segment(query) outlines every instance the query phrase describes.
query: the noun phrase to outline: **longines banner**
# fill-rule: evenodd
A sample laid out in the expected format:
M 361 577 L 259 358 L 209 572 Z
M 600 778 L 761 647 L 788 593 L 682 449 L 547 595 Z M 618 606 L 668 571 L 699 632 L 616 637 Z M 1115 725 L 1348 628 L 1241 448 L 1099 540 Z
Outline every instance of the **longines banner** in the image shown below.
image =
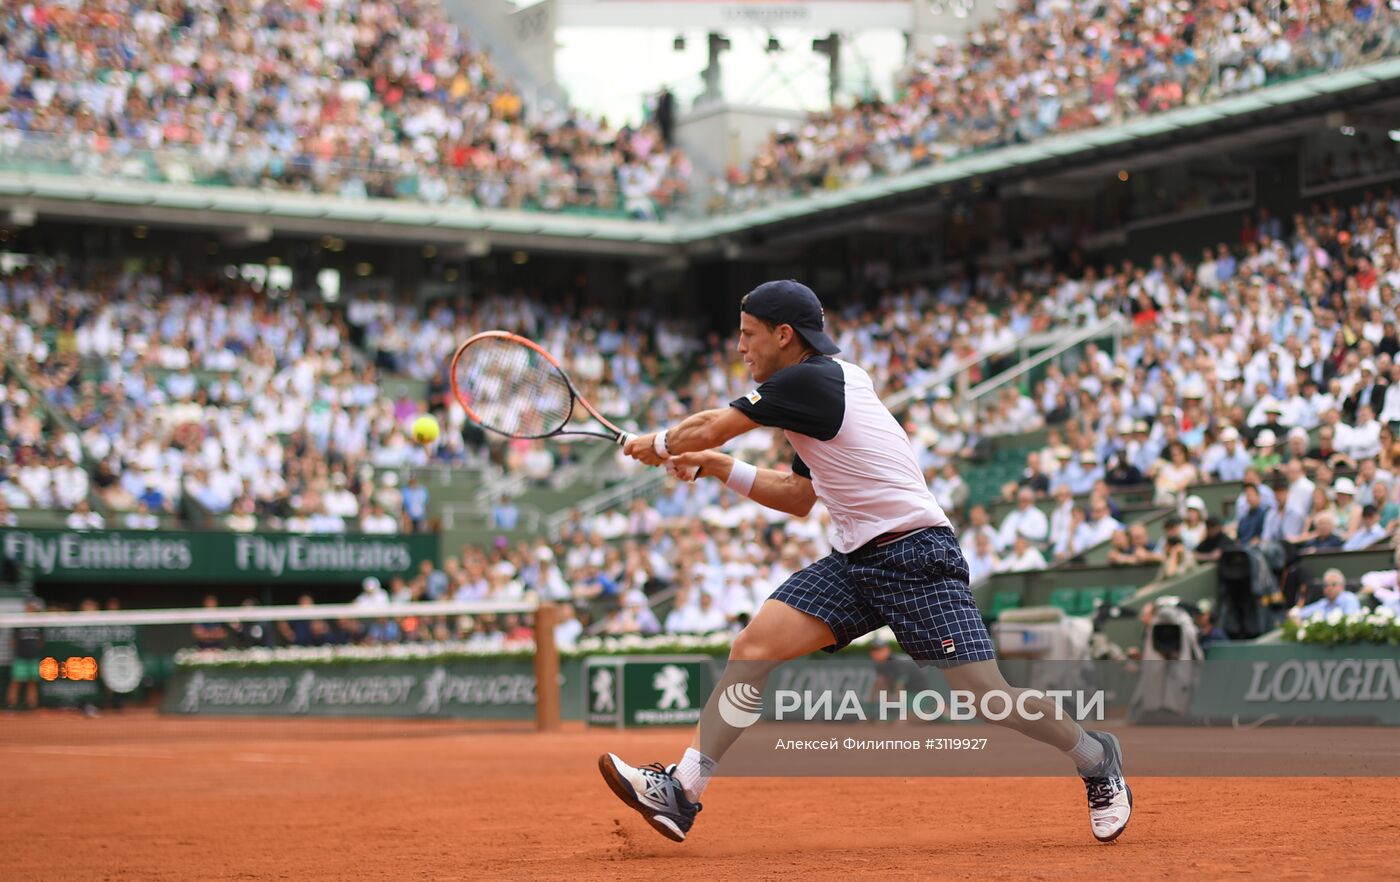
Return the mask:
M 1206 673 L 1210 676 L 1202 676 L 1193 696 L 1192 713 L 1204 718 L 1236 725 L 1280 723 L 1291 721 L 1400 725 L 1400 647 L 1386 645 L 1321 647 L 1288 644 L 1242 645 L 1213 649 Z
M 436 560 L 438 543 L 433 535 L 370 536 L 360 535 L 303 535 L 272 533 L 23 530 L 0 529 L 0 552 L 31 570 L 38 581 L 73 582 L 101 579 L 108 581 L 234 583 L 252 580 L 291 583 L 412 574 L 422 560 Z
M 1400 652 L 1389 646 L 1320 648 L 1278 645 L 1237 648 L 1234 658 L 1199 662 L 1039 662 L 1027 667 L 1005 665 L 1012 688 L 978 693 L 952 688 L 939 672 L 904 663 L 875 667 L 857 656 L 827 660 L 800 659 L 771 672 L 766 664 L 728 663 L 717 681 L 718 663 L 702 657 L 656 656 L 591 657 L 563 664 L 563 700 L 593 724 L 615 726 L 720 725 L 743 730 L 717 773 L 728 776 L 1063 776 L 1067 772 L 1061 752 L 1037 744 L 1004 722 L 1013 713 L 1028 719 L 1068 716 L 1089 729 L 1110 731 L 1120 739 L 1130 775 L 1200 776 L 1400 775 Z M 528 719 L 534 712 L 534 677 L 529 659 L 189 668 L 177 671 L 165 694 L 163 711 L 179 714 L 271 716 L 354 716 Z
M 178 670 L 167 686 L 162 712 L 195 715 L 287 716 L 457 717 L 503 719 L 526 719 L 534 716 L 535 682 L 531 660 L 490 662 L 451 662 L 410 664 L 397 662 L 326 665 L 276 665 L 236 668 L 198 668 Z

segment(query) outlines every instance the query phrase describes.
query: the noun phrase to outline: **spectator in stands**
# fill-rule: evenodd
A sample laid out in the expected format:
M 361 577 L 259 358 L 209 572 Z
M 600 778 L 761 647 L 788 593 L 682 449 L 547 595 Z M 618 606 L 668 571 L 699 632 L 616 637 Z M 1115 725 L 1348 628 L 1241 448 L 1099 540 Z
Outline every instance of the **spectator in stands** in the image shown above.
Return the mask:
M 1360 521 L 1353 533 L 1344 541 L 1343 550 L 1348 551 L 1364 550 L 1386 538 L 1387 532 L 1380 522 L 1380 513 L 1374 505 L 1366 505 L 1362 509 Z
M 135 509 L 126 513 L 122 517 L 122 524 L 124 528 L 131 530 L 156 530 L 159 526 L 159 519 L 151 513 L 145 503 L 142 501 L 137 503 Z
M 1280 527 L 1282 536 L 1289 542 L 1307 541 L 1306 537 L 1302 538 L 1308 530 L 1308 524 L 1313 508 L 1313 497 L 1315 486 L 1305 475 L 1302 462 L 1295 460 L 1287 464 L 1284 471 L 1288 484 L 1287 494 L 1283 502 Z
M 428 492 L 416 475 L 411 473 L 407 484 L 402 491 L 402 502 L 405 521 L 405 532 L 425 532 L 428 526 L 427 519 Z
M 1297 605 L 1289 610 L 1289 616 L 1305 622 L 1315 617 L 1325 617 L 1335 611 L 1345 615 L 1361 612 L 1361 606 L 1357 595 L 1346 589 L 1346 579 L 1344 574 L 1336 568 L 1329 568 L 1323 575 L 1323 597 L 1310 604 L 1306 603 L 1306 593 L 1300 591 Z
M 1000 534 L 991 524 L 987 509 L 981 505 L 974 505 L 969 511 L 967 524 L 964 528 L 960 537 L 960 544 L 966 554 L 976 547 L 976 540 L 979 535 L 986 535 L 994 552 L 1002 548 Z
M 1167 449 L 1167 461 L 1159 464 L 1154 472 L 1155 500 L 1158 504 L 1175 504 L 1190 486 L 1200 482 L 1200 473 L 1194 464 L 1188 460 L 1189 453 L 1185 445 L 1178 441 L 1169 445 Z
M 309 620 L 300 619 L 291 621 L 283 620 L 278 622 L 279 635 L 284 643 L 297 646 L 320 646 L 339 641 L 339 636 L 333 633 L 333 629 L 328 621 L 321 619 Z M 310 607 L 314 605 L 314 599 L 308 594 L 303 594 L 298 597 L 297 605 L 301 607 Z
M 1397 547 L 1395 553 L 1395 569 L 1368 572 L 1362 575 L 1360 594 L 1374 596 L 1383 607 L 1400 617 L 1400 547 Z
M 954 513 L 962 511 L 968 502 L 970 491 L 960 473 L 958 465 L 955 461 L 950 460 L 944 463 L 940 472 L 930 483 L 929 487 L 934 496 L 947 511 Z
M 1110 541 L 1111 546 L 1107 555 L 1107 562 L 1111 565 L 1120 566 L 1136 564 L 1139 550 L 1133 543 L 1129 532 L 1125 529 L 1118 529 L 1113 532 Z
M 1053 555 L 1058 556 L 1067 549 L 1073 534 L 1075 506 L 1072 493 L 1067 485 L 1061 484 L 1054 489 L 1054 505 L 1048 517 L 1049 529 L 1049 539 Z
M 361 592 L 353 601 L 354 606 L 365 608 L 387 608 L 390 604 L 390 598 L 389 593 L 385 591 L 379 579 L 374 577 L 366 577 L 362 582 Z
M 1197 605 L 1196 625 L 1197 641 L 1203 653 L 1211 644 L 1229 641 L 1229 636 L 1220 626 L 1212 603 L 1208 600 L 1201 600 Z
M 377 500 L 371 500 L 360 520 L 360 531 L 366 534 L 388 535 L 398 533 L 400 525 L 398 520 L 388 514 Z
M 589 565 L 582 568 L 581 578 L 575 583 L 573 595 L 576 602 L 585 602 L 615 597 L 619 595 L 621 589 L 616 581 L 598 565 Z
M 196 648 L 203 649 L 225 649 L 228 633 L 225 622 L 211 620 L 193 625 L 192 632 Z M 203 598 L 202 607 L 206 609 L 218 609 L 218 601 L 216 595 L 210 594 Z
M 1330 511 L 1332 512 L 1337 532 L 1347 538 L 1358 529 L 1362 521 L 1360 505 L 1356 503 L 1356 485 L 1350 478 L 1337 478 L 1332 486 L 1333 497 Z
M 965 556 L 969 569 L 969 581 L 974 585 L 982 583 L 994 573 L 1002 571 L 1002 564 L 996 552 L 991 531 L 985 530 L 974 534 L 973 547 Z
M 515 530 L 519 524 L 520 514 L 519 508 L 512 502 L 508 496 L 501 495 L 491 510 L 490 522 L 493 529 L 507 531 Z
M 639 497 L 631 503 L 627 517 L 626 535 L 630 537 L 649 537 L 662 525 L 662 519 L 659 513 L 647 503 L 646 499 Z
M 1159 548 L 1159 543 L 1150 539 L 1147 525 L 1141 521 L 1127 527 L 1132 544 L 1137 550 L 1137 563 L 1159 563 L 1163 556 Z
M 1114 531 L 1122 528 L 1123 524 L 1110 514 L 1107 500 L 1103 498 L 1096 498 L 1091 501 L 1089 515 L 1085 522 L 1079 526 L 1075 542 L 1078 549 L 1077 553 L 1108 542 Z
M 722 630 L 726 627 L 725 617 L 708 591 L 694 589 L 687 584 L 678 592 L 673 610 L 668 616 L 666 630 L 671 633 L 702 634 Z
M 1263 475 L 1271 475 L 1279 469 L 1283 462 L 1281 453 L 1277 450 L 1277 435 L 1272 429 L 1263 429 L 1254 437 L 1255 453 L 1252 463 L 1252 467 Z
M 609 509 L 594 516 L 590 522 L 590 531 L 595 535 L 607 541 L 619 539 L 625 536 L 629 525 L 627 517 L 617 509 Z M 729 502 L 727 507 L 732 507 L 733 503 L 729 497 L 721 497 Z
M 1344 543 L 1343 538 L 1335 532 L 1335 516 L 1329 511 L 1324 511 L 1317 514 L 1313 520 L 1313 528 L 1302 536 L 1300 552 L 1305 554 L 1342 549 Z
M 1142 473 L 1127 457 L 1126 451 L 1113 454 L 1109 459 L 1108 465 L 1103 478 L 1113 488 L 1134 487 L 1143 484 L 1145 480 Z
M 1253 461 L 1241 445 L 1239 431 L 1232 426 L 1226 426 L 1220 433 L 1219 444 L 1212 448 L 1214 455 L 1208 454 L 1203 466 L 1204 470 L 1218 481 L 1225 482 L 1241 481 Z
M 1045 513 L 1036 506 L 1034 492 L 1030 487 L 1023 487 L 1017 491 L 1015 509 L 1004 518 L 998 534 L 1000 548 L 1008 549 L 1013 546 L 1017 537 L 1024 537 L 1031 542 L 1040 543 L 1047 541 L 1049 534 L 1049 523 Z
M 1205 533 L 1203 537 L 1193 550 L 1197 561 L 1204 563 L 1217 561 L 1230 541 L 1230 537 L 1226 533 L 1222 522 L 1219 517 L 1212 515 L 1205 520 Z
M 554 627 L 554 637 L 557 648 L 562 651 L 569 651 L 575 648 L 578 640 L 583 634 L 583 626 L 571 604 L 559 604 L 557 608 L 559 617 Z
M 1188 550 L 1194 551 L 1204 538 L 1206 531 L 1207 510 L 1204 502 L 1199 496 L 1191 495 L 1186 499 L 1181 534 L 1182 539 Z
M 1179 536 L 1167 536 L 1164 540 L 1162 561 L 1155 578 L 1153 582 L 1161 582 L 1170 580 L 1195 570 L 1198 566 L 1197 558 L 1185 545 Z
M 1026 455 L 1026 466 L 1016 481 L 1003 488 L 1003 497 L 1009 500 L 1015 498 L 1018 490 L 1023 487 L 1030 489 L 1036 498 L 1042 497 L 1048 493 L 1050 488 L 1050 481 L 1042 467 L 1041 458 L 1041 451 L 1033 450 Z
M 450 579 L 446 571 L 437 569 L 431 560 L 425 560 L 420 563 L 418 577 L 423 581 L 423 598 L 436 600 L 445 596 L 450 589 Z
M 233 648 L 268 647 L 273 645 L 274 636 L 270 623 L 265 621 L 231 621 L 226 624 L 228 635 L 228 643 Z M 240 605 L 244 609 L 256 607 L 258 602 L 252 597 L 243 599 Z
M 229 514 L 225 516 L 224 523 L 227 528 L 236 532 L 251 532 L 257 529 L 258 524 L 255 515 L 255 504 L 253 499 L 245 495 L 235 502 Z
M 105 520 L 101 514 L 92 510 L 91 506 L 86 499 L 79 499 L 74 507 L 73 511 L 69 513 L 65 519 L 65 525 L 68 529 L 77 531 L 98 530 L 105 528 Z
M 1039 549 L 1033 546 L 1025 534 L 1018 534 L 1015 539 L 1010 553 L 1002 558 L 1000 564 L 1000 572 L 1017 572 L 1036 571 L 1045 569 L 1047 565 L 1046 561 Z

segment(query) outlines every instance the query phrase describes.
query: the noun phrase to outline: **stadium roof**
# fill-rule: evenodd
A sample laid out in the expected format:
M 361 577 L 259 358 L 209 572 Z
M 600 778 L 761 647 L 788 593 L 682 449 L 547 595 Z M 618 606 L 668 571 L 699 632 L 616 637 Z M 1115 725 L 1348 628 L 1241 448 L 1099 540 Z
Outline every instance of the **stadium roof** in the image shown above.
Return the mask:
M 871 212 L 921 201 L 950 187 L 1028 177 L 1067 168 L 1158 151 L 1187 141 L 1209 139 L 1400 94 L 1400 58 L 1350 70 L 1301 78 L 1199 106 L 1181 108 L 1122 124 L 1052 137 L 1030 144 L 997 149 L 841 190 L 792 199 L 748 211 L 704 219 L 655 222 L 489 209 L 466 205 L 437 206 L 389 199 L 362 200 L 298 193 L 139 182 L 24 172 L 0 172 L 0 206 L 30 210 L 42 216 L 208 227 L 265 239 L 270 233 L 338 236 L 421 243 L 479 242 L 489 246 L 644 256 L 707 252 L 765 228 Z

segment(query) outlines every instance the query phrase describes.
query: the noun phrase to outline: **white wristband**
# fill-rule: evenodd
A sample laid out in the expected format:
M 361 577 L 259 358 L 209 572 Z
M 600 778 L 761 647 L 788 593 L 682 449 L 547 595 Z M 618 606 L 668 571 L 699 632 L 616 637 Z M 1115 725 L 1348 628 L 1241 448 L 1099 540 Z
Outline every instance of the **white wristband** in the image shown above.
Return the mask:
M 666 442 L 667 431 L 663 430 L 654 436 L 653 448 L 657 455 L 663 457 L 669 457 L 670 453 L 667 447 Z
M 726 480 L 726 486 L 745 496 L 750 494 L 757 475 L 757 468 L 751 464 L 735 459 L 732 466 L 730 474 Z

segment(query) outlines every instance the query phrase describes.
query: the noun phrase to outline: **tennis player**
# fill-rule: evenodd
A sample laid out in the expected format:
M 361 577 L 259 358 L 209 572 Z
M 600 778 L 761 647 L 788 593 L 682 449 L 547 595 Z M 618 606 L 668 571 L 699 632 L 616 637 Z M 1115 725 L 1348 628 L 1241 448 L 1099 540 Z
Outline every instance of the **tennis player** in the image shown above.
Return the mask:
M 1058 719 L 1051 701 L 1029 696 L 1017 702 L 1021 690 L 1008 685 L 997 667 L 993 647 L 970 590 L 968 569 L 948 518 L 927 489 L 910 438 L 878 398 L 869 375 L 861 367 L 830 357 L 840 350 L 824 331 L 824 314 L 816 294 L 796 280 L 765 282 L 742 299 L 738 349 L 758 388 L 723 408 L 696 413 L 665 432 L 638 436 L 626 444 L 624 452 L 644 463 L 723 481 L 730 489 L 773 509 L 804 517 L 819 498 L 831 515 L 833 553 L 787 578 L 734 641 L 727 669 L 679 763 L 632 767 L 610 752 L 599 757 L 600 770 L 613 791 L 664 836 L 683 842 L 702 806 L 699 801 L 719 761 L 741 732 L 715 713 L 716 700 L 731 682 L 746 682 L 761 690 L 769 672 L 780 663 L 822 649 L 834 652 L 864 634 L 887 624 L 910 657 L 942 668 L 951 688 L 971 693 L 980 709 L 983 694 L 995 690 L 1012 697 L 1012 715 L 996 722 L 1063 751 L 1074 763 L 1087 789 L 1091 831 L 1100 842 L 1115 841 L 1129 822 L 1133 797 L 1123 777 L 1121 746 L 1111 733 L 1085 730 L 1071 718 Z M 790 473 L 758 468 L 713 449 L 760 426 L 781 428 L 796 452 Z

